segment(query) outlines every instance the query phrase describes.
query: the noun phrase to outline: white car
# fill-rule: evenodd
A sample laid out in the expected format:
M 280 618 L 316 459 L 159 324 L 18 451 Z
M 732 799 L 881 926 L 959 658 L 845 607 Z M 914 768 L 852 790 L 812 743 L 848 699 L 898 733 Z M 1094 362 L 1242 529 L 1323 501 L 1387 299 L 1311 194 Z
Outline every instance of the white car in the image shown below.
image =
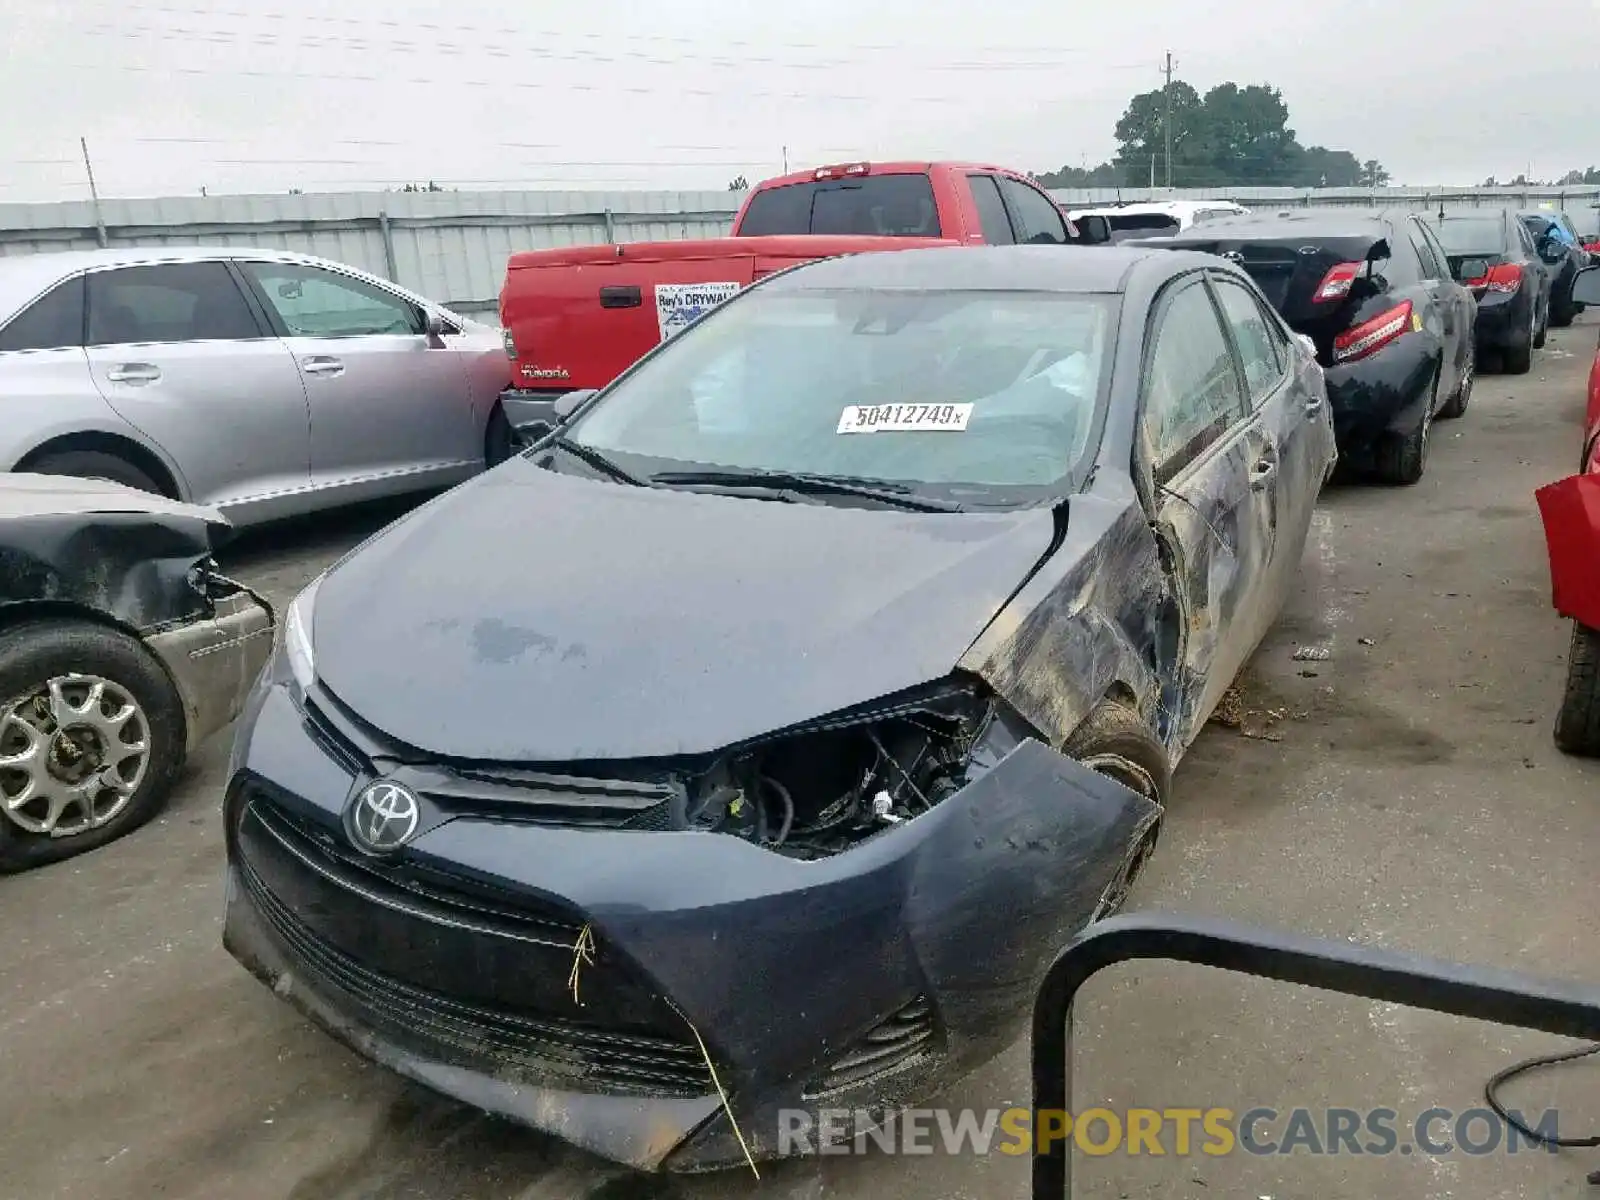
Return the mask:
M 511 437 L 498 401 L 511 376 L 502 333 L 355 268 L 301 254 L 265 249 L 158 246 L 0 257 L 0 470 L 102 479 L 217 508 L 239 526 L 362 500 L 454 485 L 506 456 Z
M 1071 210 L 1067 214 L 1074 223 L 1087 216 L 1101 216 L 1107 220 L 1113 242 L 1119 242 L 1129 237 L 1156 237 L 1181 233 L 1200 221 L 1249 213 L 1248 209 L 1233 202 L 1224 200 L 1204 200 L 1200 201 L 1153 201 Z

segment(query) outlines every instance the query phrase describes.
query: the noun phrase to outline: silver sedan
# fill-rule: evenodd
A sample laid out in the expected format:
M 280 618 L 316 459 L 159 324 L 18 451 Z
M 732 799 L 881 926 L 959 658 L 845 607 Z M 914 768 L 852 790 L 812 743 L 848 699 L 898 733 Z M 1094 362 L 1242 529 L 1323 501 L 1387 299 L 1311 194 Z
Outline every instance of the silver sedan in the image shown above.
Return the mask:
M 511 375 L 501 333 L 352 267 L 286 251 L 158 246 L 0 257 L 0 469 L 111 480 L 186 501 L 215 505 L 241 526 L 365 499 L 455 485 L 505 456 L 511 439 L 497 400 Z

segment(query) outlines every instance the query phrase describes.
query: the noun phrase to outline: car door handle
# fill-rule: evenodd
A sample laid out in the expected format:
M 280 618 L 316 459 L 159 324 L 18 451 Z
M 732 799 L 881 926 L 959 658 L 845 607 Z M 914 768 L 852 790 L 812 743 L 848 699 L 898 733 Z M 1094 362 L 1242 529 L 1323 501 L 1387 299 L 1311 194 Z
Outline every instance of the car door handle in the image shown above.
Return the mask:
M 336 376 L 342 374 L 344 370 L 344 365 L 340 359 L 324 356 L 312 356 L 302 361 L 302 368 L 307 374 L 316 375 Z
M 112 382 L 138 386 L 154 382 L 161 378 L 161 371 L 155 365 L 146 363 L 124 363 L 111 368 L 107 371 L 106 378 Z
M 1275 475 L 1277 467 L 1276 461 L 1264 458 L 1257 461 L 1251 469 L 1250 478 L 1250 483 L 1253 490 L 1261 490 L 1265 488 Z

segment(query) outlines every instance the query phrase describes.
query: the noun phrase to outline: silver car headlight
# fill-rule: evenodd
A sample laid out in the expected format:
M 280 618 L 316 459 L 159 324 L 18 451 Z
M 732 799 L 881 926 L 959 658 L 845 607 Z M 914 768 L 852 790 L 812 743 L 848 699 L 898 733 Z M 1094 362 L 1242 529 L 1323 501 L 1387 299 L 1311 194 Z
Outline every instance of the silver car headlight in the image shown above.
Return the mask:
M 284 651 L 295 683 L 303 692 L 315 682 L 315 658 L 312 634 L 312 619 L 316 593 L 323 577 L 319 576 L 301 591 L 290 604 L 284 624 Z

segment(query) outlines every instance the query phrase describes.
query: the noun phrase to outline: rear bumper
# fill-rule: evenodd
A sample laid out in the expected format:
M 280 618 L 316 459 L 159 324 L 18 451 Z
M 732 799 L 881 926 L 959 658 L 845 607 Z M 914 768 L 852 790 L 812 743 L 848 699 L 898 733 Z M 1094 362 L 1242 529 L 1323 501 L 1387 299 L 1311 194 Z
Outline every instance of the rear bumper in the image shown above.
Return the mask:
M 514 440 L 526 442 L 535 440 L 555 426 L 553 406 L 555 401 L 572 389 L 568 388 L 535 391 L 527 389 L 507 388 L 500 393 L 499 402 L 510 426 Z
M 1532 319 L 1530 308 L 1535 302 L 1533 295 L 1526 287 L 1511 295 L 1487 294 L 1479 299 L 1475 328 L 1476 343 L 1479 347 L 1497 349 L 1520 348 L 1531 343 Z
M 180 694 L 186 721 L 186 754 L 237 717 L 271 653 L 274 639 L 274 614 L 264 601 L 243 590 L 217 600 L 213 616 L 145 639 L 147 647 L 164 663 Z
M 1438 364 L 1438 349 L 1416 335 L 1400 340 L 1367 359 L 1344 366 L 1334 366 L 1324 369 L 1337 440 L 1341 453 L 1363 448 L 1386 432 L 1409 433 L 1421 422 L 1431 398 L 1432 383 Z

